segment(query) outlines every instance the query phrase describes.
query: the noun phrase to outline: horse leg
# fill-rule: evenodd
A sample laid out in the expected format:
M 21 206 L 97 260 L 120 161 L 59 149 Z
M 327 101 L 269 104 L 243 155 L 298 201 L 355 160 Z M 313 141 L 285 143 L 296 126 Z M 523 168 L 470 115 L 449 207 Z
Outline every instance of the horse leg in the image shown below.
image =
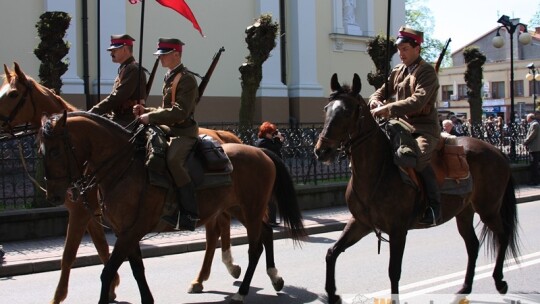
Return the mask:
M 82 208 L 77 208 L 79 207 L 70 201 L 65 204 L 69 211 L 68 224 L 64 248 L 61 263 L 61 270 L 60 277 L 54 296 L 53 300 L 51 300 L 51 304 L 58 304 L 65 300 L 67 296 L 70 271 L 76 258 L 76 255 L 87 225 L 91 217 L 90 213 Z
M 91 238 L 98 253 L 98 255 L 103 264 L 107 262 L 110 256 L 109 247 L 101 220 L 94 216 L 88 224 L 87 230 Z M 116 298 L 115 288 L 120 285 L 120 278 L 117 272 L 112 282 L 109 296 L 109 300 L 112 301 Z
M 508 290 L 508 286 L 507 282 L 503 280 L 504 276 L 503 271 L 504 262 L 506 254 L 506 251 L 509 245 L 509 239 L 501 220 L 496 217 L 492 217 L 488 219 L 481 218 L 485 225 L 492 231 L 488 234 L 486 228 L 481 232 L 486 235 L 486 238 L 491 238 L 492 248 L 498 248 L 497 253 L 495 266 L 493 271 L 492 276 L 495 282 L 496 288 L 500 294 L 505 294 Z M 493 244 L 497 241 L 497 245 Z
M 249 260 L 247 269 L 245 275 L 238 292 L 231 298 L 231 303 L 243 303 L 243 300 L 248 293 L 253 276 L 257 265 L 263 250 L 263 244 L 261 238 L 261 233 L 253 233 L 256 231 L 250 232 L 249 225 L 246 225 L 249 240 L 248 251 Z
M 407 229 L 403 227 L 402 229 L 396 229 L 396 231 L 401 230 L 398 232 L 392 233 L 389 238 L 390 248 L 389 275 L 391 283 L 391 288 L 392 300 L 399 304 L 399 283 L 401 275 L 403 257 L 405 246 L 407 233 Z
M 217 224 L 217 220 L 215 221 L 210 221 L 205 224 L 206 238 L 206 243 L 205 254 L 202 266 L 197 277 L 192 281 L 187 293 L 200 293 L 204 290 L 203 283 L 204 281 L 208 280 L 211 270 L 212 262 L 220 233 L 220 229 Z
M 231 276 L 236 279 L 240 277 L 241 272 L 241 268 L 238 264 L 234 264 L 231 249 L 231 237 L 230 233 L 231 225 L 231 216 L 227 214 L 223 214 L 217 218 L 217 223 L 219 227 L 221 237 L 221 241 L 222 261 Z
M 362 238 L 371 232 L 371 228 L 358 221 L 353 216 L 348 222 L 339 238 L 332 247 L 328 249 L 326 256 L 326 280 L 325 287 L 328 297 L 328 303 L 330 304 L 341 303 L 341 299 L 339 295 L 336 295 L 335 274 L 335 267 L 338 256 L 348 248 L 358 242 Z
M 130 265 L 135 279 L 138 285 L 141 296 L 141 303 L 154 303 L 154 300 L 147 282 L 145 275 L 145 270 L 142 258 L 141 250 L 139 245 L 128 255 Z
M 278 270 L 275 266 L 274 254 L 273 239 L 273 229 L 268 223 L 264 223 L 261 236 L 262 236 L 263 243 L 266 256 L 267 273 L 270 278 L 275 291 L 281 291 L 284 285 L 284 281 L 282 277 L 278 274 Z
M 470 294 L 472 291 L 472 286 L 475 273 L 475 269 L 480 245 L 477 237 L 475 231 L 473 224 L 474 212 L 472 206 L 469 206 L 456 216 L 456 221 L 458 230 L 465 243 L 468 256 L 467 268 L 464 282 L 461 289 L 456 293 L 461 294 Z
M 102 282 L 100 295 L 99 304 L 105 304 L 109 303 L 108 298 L 112 282 L 119 268 L 126 258 L 131 252 L 137 248 L 139 239 L 131 239 L 120 235 L 118 237 L 113 250 L 111 254 L 109 259 L 105 265 L 103 269 L 100 277 Z

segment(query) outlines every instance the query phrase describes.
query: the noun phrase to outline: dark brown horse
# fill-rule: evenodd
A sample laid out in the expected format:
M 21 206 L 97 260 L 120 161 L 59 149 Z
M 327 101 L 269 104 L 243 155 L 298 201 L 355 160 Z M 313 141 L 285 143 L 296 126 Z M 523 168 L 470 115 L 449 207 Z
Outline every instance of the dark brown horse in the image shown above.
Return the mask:
M 40 128 L 42 113 L 54 114 L 62 112 L 66 109 L 69 113 L 78 109 L 47 88 L 41 85 L 24 73 L 17 63 L 15 63 L 12 71 L 4 64 L 4 81 L 0 89 L 0 132 L 9 133 L 18 126 L 27 125 L 30 130 Z M 87 210 L 81 203 L 74 204 L 67 200 L 65 205 L 69 213 L 68 225 L 64 250 L 62 258 L 60 278 L 51 303 L 57 304 L 63 301 L 67 296 L 70 271 L 75 260 L 77 251 L 85 231 L 89 233 L 101 260 L 104 264 L 109 258 L 109 248 L 99 215 L 101 214 L 99 210 Z M 207 241 L 205 257 L 200 272 L 192 282 L 189 291 L 194 292 L 203 292 L 203 282 L 209 278 L 214 253 L 220 237 L 223 260 L 228 270 L 234 278 L 239 278 L 241 271 L 240 266 L 234 264 L 231 254 L 230 229 L 230 217 L 225 214 L 205 224 Z M 200 128 L 200 134 L 205 134 L 210 136 L 221 143 L 241 143 L 240 139 L 232 133 L 227 131 Z M 114 288 L 119 284 L 118 276 L 113 283 L 111 290 L 110 301 L 115 298 Z M 95 200 L 97 195 L 94 191 L 88 194 L 89 200 Z
M 167 190 L 149 184 L 142 157 L 138 157 L 135 146 L 130 142 L 131 134 L 110 120 L 89 113 L 76 112 L 68 114 L 58 115 L 44 122 L 39 136 L 40 150 L 43 155 L 47 185 L 47 198 L 61 203 L 66 197 L 67 189 L 78 181 L 95 178 L 103 206 L 103 210 L 117 236 L 113 251 L 101 274 L 102 286 L 99 303 L 107 303 L 110 286 L 116 272 L 125 259 L 129 261 L 140 291 L 142 303 L 154 303 L 153 297 L 146 281 L 139 242 L 146 234 L 154 230 L 158 225 L 167 194 Z M 275 267 L 273 252 L 273 230 L 265 220 L 268 202 L 272 194 L 276 195 L 280 214 L 293 239 L 297 240 L 305 234 L 292 180 L 284 163 L 274 154 L 255 147 L 239 144 L 224 144 L 223 148 L 233 164 L 232 185 L 197 191 L 197 197 L 201 226 L 224 214 L 235 217 L 246 227 L 249 247 L 249 264 L 238 292 L 232 297 L 231 302 L 241 303 L 247 294 L 257 264 L 264 247 L 266 251 L 267 272 L 276 290 L 281 290 L 283 282 Z
M 339 254 L 371 232 L 383 232 L 389 235 L 390 251 L 389 274 L 393 297 L 399 299 L 399 282 L 401 274 L 402 259 L 408 230 L 422 228 L 417 223 L 423 209 L 417 199 L 417 191 L 411 186 L 403 182 L 397 166 L 393 164 L 392 149 L 389 141 L 371 114 L 366 102 L 359 94 L 361 87 L 359 76 L 355 74 L 351 88 L 341 86 L 335 73 L 331 80 L 332 93 L 328 104 L 325 108 L 325 123 L 315 150 L 317 158 L 324 162 L 331 162 L 335 157 L 339 148 L 344 147 L 349 154 L 352 172 L 346 193 L 346 201 L 352 216 L 339 239 L 327 252 L 326 289 L 329 303 L 340 303 L 340 297 L 336 294 L 335 277 L 335 264 Z M 505 294 L 509 287 L 503 279 L 503 267 L 505 256 L 508 250 L 516 259 L 518 253 L 517 218 L 515 193 L 509 165 L 504 155 L 491 145 L 477 139 L 468 137 L 459 137 L 458 144 L 464 146 L 473 182 L 473 191 L 464 197 L 442 194 L 442 223 L 456 217 L 458 230 L 465 243 L 468 255 L 468 261 L 464 283 L 458 294 L 471 294 L 476 261 L 480 244 L 473 226 L 474 212 L 478 213 L 484 225 L 481 237 L 482 242 L 487 239 L 492 249 L 496 250 L 496 263 L 493 273 L 496 288 L 501 293 Z

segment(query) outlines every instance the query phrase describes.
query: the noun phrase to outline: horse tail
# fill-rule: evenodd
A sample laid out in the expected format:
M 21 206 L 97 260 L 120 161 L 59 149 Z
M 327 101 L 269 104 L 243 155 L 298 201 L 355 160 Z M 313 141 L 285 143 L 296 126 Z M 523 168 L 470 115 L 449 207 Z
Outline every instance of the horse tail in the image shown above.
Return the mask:
M 297 241 L 305 237 L 307 234 L 304 228 L 302 217 L 297 198 L 296 192 L 292 178 L 287 167 L 281 158 L 269 150 L 263 148 L 262 150 L 266 155 L 272 159 L 276 169 L 276 178 L 274 184 L 273 193 L 276 199 L 280 217 L 284 223 L 291 236 L 294 241 Z
M 515 194 L 514 178 L 510 177 L 507 184 L 504 195 L 501 208 L 500 209 L 500 214 L 504 231 L 504 234 L 508 241 L 508 245 L 507 252 L 511 254 L 514 260 L 518 262 L 517 258 L 520 254 L 518 230 L 517 221 L 518 223 L 517 214 L 517 202 Z M 486 225 L 482 229 L 480 237 L 482 244 L 488 237 L 490 240 L 490 244 L 487 244 L 490 251 L 495 254 L 497 247 L 496 236 Z

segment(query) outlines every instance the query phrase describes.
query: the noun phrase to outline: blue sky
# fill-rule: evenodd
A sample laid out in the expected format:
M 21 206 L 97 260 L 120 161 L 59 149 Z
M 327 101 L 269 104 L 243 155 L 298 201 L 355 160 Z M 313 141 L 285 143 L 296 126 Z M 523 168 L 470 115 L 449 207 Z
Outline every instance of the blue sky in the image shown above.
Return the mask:
M 438 0 L 423 0 L 424 5 L 430 9 L 435 19 L 435 26 L 433 37 L 445 42 L 449 38 L 453 39 L 450 45 L 452 50 L 456 50 L 474 40 L 478 37 L 488 32 L 499 25 L 497 21 L 501 15 L 507 15 L 512 18 L 520 18 L 521 23 L 528 24 L 533 15 L 539 8 L 540 0 L 454 0 L 450 1 Z

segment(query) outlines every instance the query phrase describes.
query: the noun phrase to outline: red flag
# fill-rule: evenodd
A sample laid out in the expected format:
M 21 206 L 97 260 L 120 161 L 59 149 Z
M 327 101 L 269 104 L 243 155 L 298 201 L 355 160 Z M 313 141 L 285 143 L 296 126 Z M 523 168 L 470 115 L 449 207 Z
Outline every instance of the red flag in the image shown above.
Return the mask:
M 203 37 L 204 37 L 202 30 L 197 21 L 193 13 L 190 8 L 185 1 L 186 0 L 156 0 L 157 2 L 166 7 L 168 7 L 174 10 L 183 16 L 187 19 L 192 23 L 194 28 L 198 30 Z

